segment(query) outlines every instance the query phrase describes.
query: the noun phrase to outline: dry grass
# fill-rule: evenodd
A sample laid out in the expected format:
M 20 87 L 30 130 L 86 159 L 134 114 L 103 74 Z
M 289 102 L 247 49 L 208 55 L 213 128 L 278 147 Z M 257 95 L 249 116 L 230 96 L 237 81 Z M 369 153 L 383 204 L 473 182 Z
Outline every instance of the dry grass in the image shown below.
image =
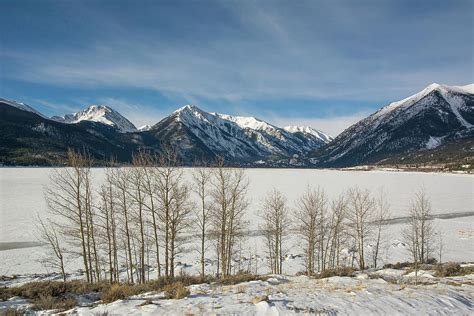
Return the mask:
M 226 278 L 218 279 L 217 278 L 216 283 L 220 285 L 234 285 L 240 283 L 251 281 L 260 280 L 264 281 L 268 279 L 269 278 L 265 276 L 261 276 L 248 273 L 238 273 L 238 274 L 225 277 Z
M 320 279 L 336 276 L 353 276 L 355 271 L 355 270 L 349 267 L 343 267 L 345 268 L 332 269 L 328 269 L 320 272 L 313 275 L 315 278 Z
M 26 313 L 27 312 L 20 311 L 10 307 L 5 310 L 1 312 L 0 313 L 1 316 L 14 316 L 25 315 Z
M 74 308 L 76 306 L 76 302 L 74 299 L 70 298 L 58 297 L 54 297 L 50 295 L 41 295 L 33 301 L 32 310 L 60 310 L 62 311 Z
M 131 296 L 147 292 L 158 292 L 165 291 L 167 298 L 180 299 L 190 295 L 186 287 L 193 284 L 207 283 L 209 284 L 214 282 L 220 285 L 232 285 L 253 280 L 266 280 L 266 277 L 258 276 L 246 273 L 241 273 L 236 275 L 231 276 L 221 279 L 217 279 L 210 277 L 202 278 L 198 276 L 195 277 L 183 275 L 173 279 L 167 278 L 162 278 L 141 284 L 116 283 L 102 282 L 91 284 L 81 281 L 69 281 L 65 282 L 57 281 L 48 281 L 32 282 L 16 287 L 0 287 L 0 300 L 6 300 L 14 296 L 18 296 L 30 300 L 33 304 L 33 310 L 47 310 L 51 309 L 62 310 L 66 310 L 76 306 L 76 301 L 70 296 L 89 294 L 95 292 L 105 304 L 111 302 L 121 299 L 125 299 Z M 12 310 L 7 313 L 17 313 Z
M 444 264 L 436 266 L 436 276 L 441 277 L 457 276 L 467 274 L 464 268 L 463 268 L 457 263 L 451 262 L 449 262 Z
M 184 298 L 189 295 L 189 291 L 186 288 L 183 283 L 178 281 L 178 282 L 173 283 L 169 284 L 164 287 L 165 296 L 169 299 L 180 299 Z
M 106 303 L 112 302 L 117 300 L 121 300 L 126 298 L 135 294 L 135 292 L 132 285 L 126 284 L 122 284 L 116 283 L 107 288 L 102 292 L 101 297 L 102 301 Z
M 266 295 L 261 295 L 263 296 L 257 296 L 254 298 L 253 298 L 251 302 L 254 304 L 260 303 L 260 302 L 264 301 L 268 301 L 269 299 L 270 298 Z

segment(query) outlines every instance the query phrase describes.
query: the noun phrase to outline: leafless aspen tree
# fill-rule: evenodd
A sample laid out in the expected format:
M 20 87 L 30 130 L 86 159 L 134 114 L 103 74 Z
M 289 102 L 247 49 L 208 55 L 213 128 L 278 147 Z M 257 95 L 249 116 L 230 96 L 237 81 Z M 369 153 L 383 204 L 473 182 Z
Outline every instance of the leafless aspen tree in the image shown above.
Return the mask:
M 375 223 L 375 237 L 373 251 L 373 267 L 377 269 L 377 265 L 381 246 L 384 240 L 384 236 L 383 229 L 391 215 L 390 206 L 386 200 L 385 194 L 384 190 L 380 190 L 379 194 L 376 200 Z
M 268 193 L 263 203 L 260 217 L 265 221 L 262 227 L 266 241 L 269 258 L 269 264 L 271 273 L 282 274 L 282 266 L 284 254 L 283 245 L 283 240 L 287 233 L 289 228 L 290 220 L 289 222 L 288 209 L 286 203 L 286 199 L 281 192 L 275 189 Z
M 212 224 L 217 236 L 218 254 L 218 258 L 220 265 L 220 276 L 225 277 L 231 274 L 231 266 L 233 253 L 236 240 L 240 237 L 243 223 L 243 217 L 248 204 L 246 196 L 248 186 L 248 182 L 243 169 L 232 169 L 224 167 L 224 163 L 221 159 L 218 166 L 214 171 L 215 175 L 213 179 L 211 194 L 213 203 L 212 216 Z
M 130 225 L 132 217 L 131 210 L 131 200 L 129 196 L 129 186 L 130 170 L 127 168 L 118 168 L 113 171 L 113 185 L 116 196 L 117 205 L 120 211 L 121 217 L 123 236 L 123 241 L 125 245 L 125 254 L 127 265 L 127 274 L 129 282 L 134 282 L 133 270 L 134 262 L 132 254 L 132 237 L 131 225 Z
M 342 194 L 335 199 L 331 202 L 331 211 L 329 245 L 329 259 L 328 263 L 332 269 L 333 268 L 340 267 L 340 257 L 341 251 L 344 245 L 346 237 L 346 226 L 345 219 L 347 203 L 345 196 Z
M 439 229 L 438 232 L 438 263 L 441 264 L 442 262 L 442 257 L 444 245 L 443 237 L 443 233 L 442 229 Z
M 308 187 L 306 192 L 302 196 L 298 198 L 296 206 L 295 217 L 297 221 L 297 226 L 298 232 L 302 237 L 304 242 L 306 262 L 305 262 L 307 274 L 313 274 L 316 270 L 315 266 L 319 240 L 318 237 L 319 221 L 322 213 L 327 206 L 327 199 L 323 190 L 319 188 L 315 190 Z
M 92 247 L 93 249 L 91 234 L 93 231 L 91 225 L 92 206 L 90 184 L 90 166 L 88 158 L 71 150 L 68 153 L 68 168 L 55 169 L 50 178 L 50 184 L 47 188 L 45 193 L 46 199 L 50 213 L 56 216 L 61 224 L 60 234 L 67 237 L 69 243 L 72 248 L 78 246 L 80 250 L 76 252 L 82 257 L 86 276 L 87 282 L 93 282 L 94 278 L 92 267 Z
M 210 211 L 212 207 L 210 199 L 210 188 L 212 173 L 210 168 L 199 167 L 195 170 L 193 174 L 194 185 L 193 188 L 198 197 L 198 205 L 196 209 L 196 224 L 199 229 L 201 246 L 199 250 L 201 267 L 201 277 L 205 277 L 205 261 L 206 257 L 205 255 L 207 247 L 206 243 L 209 237 L 207 236 L 209 229 L 210 222 L 209 224 Z
M 174 272 L 175 260 L 180 251 L 180 247 L 183 241 L 181 237 L 182 232 L 190 226 L 190 217 L 193 207 L 189 199 L 190 197 L 190 191 L 188 186 L 179 182 L 178 184 L 173 187 L 173 197 L 169 214 L 169 234 L 170 232 L 169 241 L 169 267 L 171 267 L 169 276 L 173 278 L 174 276 Z M 182 181 L 179 178 L 178 181 Z
M 357 187 L 349 189 L 348 194 L 347 216 L 350 226 L 349 231 L 356 248 L 359 268 L 363 270 L 366 268 L 365 251 L 365 246 L 373 235 L 373 227 L 372 223 L 374 219 L 374 214 L 376 210 L 375 203 L 368 190 L 362 190 Z
M 431 221 L 431 204 L 423 188 L 416 193 L 410 209 L 410 213 L 409 220 L 403 234 L 410 250 L 415 261 L 419 261 L 421 263 L 426 263 L 433 251 L 434 239 L 434 231 Z
M 92 195 L 92 183 L 90 169 L 90 159 L 86 159 L 85 162 L 87 164 L 84 168 L 83 176 L 84 178 L 85 189 L 84 196 L 86 216 L 87 240 L 89 261 L 91 276 L 91 281 L 100 281 L 100 266 L 99 257 L 96 239 L 96 235 L 97 229 L 95 226 L 96 219 L 95 208 Z
M 101 211 L 107 246 L 107 253 L 109 265 L 109 278 L 111 282 L 119 281 L 119 264 L 118 255 L 119 249 L 117 216 L 119 215 L 119 209 L 118 204 L 115 200 L 117 192 L 114 191 L 114 174 L 111 168 L 106 168 L 105 173 L 105 181 L 100 190 L 100 195 L 102 200 L 102 204 L 99 208 Z M 111 161 L 110 163 L 112 167 L 115 162 Z
M 39 223 L 37 229 L 39 233 L 39 239 L 46 243 L 52 252 L 52 256 L 49 256 L 43 260 L 43 263 L 48 266 L 59 270 L 61 275 L 64 282 L 66 281 L 65 264 L 65 251 L 59 240 L 60 240 L 57 224 L 56 224 L 49 220 L 45 221 L 38 219 Z
M 160 167 L 158 163 L 159 161 L 155 156 L 143 155 L 143 175 L 143 185 L 145 192 L 147 196 L 147 201 L 145 201 L 144 206 L 147 210 L 151 216 L 151 222 L 153 235 L 154 249 L 156 253 L 156 262 L 158 274 L 159 278 L 161 275 L 160 253 L 159 238 L 159 233 L 160 229 L 159 222 L 159 208 L 158 193 L 159 189 L 157 185 L 158 181 L 158 178 L 160 174 L 159 169 Z
M 156 175 L 158 180 L 156 184 L 157 197 L 159 202 L 160 208 L 159 217 L 164 227 L 165 273 L 165 277 L 174 277 L 174 261 L 178 249 L 177 244 L 179 235 L 188 224 L 188 219 L 192 210 L 189 204 L 189 189 L 184 182 L 182 169 L 178 167 L 178 162 L 177 153 L 169 147 L 165 145 L 159 157 L 159 162 L 160 168 L 156 168 Z
M 133 157 L 132 162 L 133 166 L 130 171 L 131 179 L 131 186 L 130 195 L 134 205 L 135 217 L 139 229 L 138 233 L 139 253 L 138 257 L 139 259 L 139 269 L 138 277 L 139 275 L 138 283 L 145 283 L 145 250 L 146 246 L 145 229 L 146 222 L 145 215 L 145 198 L 146 198 L 144 181 L 145 175 L 145 170 L 147 163 L 147 159 L 144 153 L 139 153 Z

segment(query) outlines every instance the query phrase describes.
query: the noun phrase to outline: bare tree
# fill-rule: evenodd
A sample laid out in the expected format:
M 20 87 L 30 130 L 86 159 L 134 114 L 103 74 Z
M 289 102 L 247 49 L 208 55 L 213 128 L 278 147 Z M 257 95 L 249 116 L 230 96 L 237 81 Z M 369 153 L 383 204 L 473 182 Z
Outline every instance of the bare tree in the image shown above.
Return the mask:
M 194 170 L 193 176 L 194 184 L 193 188 L 198 197 L 199 204 L 196 210 L 196 224 L 199 229 L 200 235 L 200 241 L 201 243 L 199 251 L 200 255 L 201 271 L 201 276 L 204 277 L 205 275 L 205 261 L 206 257 L 205 255 L 207 247 L 206 243 L 208 239 L 208 232 L 210 224 L 209 222 L 210 212 L 212 207 L 210 199 L 210 187 L 212 174 L 211 169 L 202 167 L 200 167 Z
M 185 241 L 181 237 L 182 232 L 190 226 L 190 217 L 193 207 L 192 203 L 190 201 L 190 192 L 189 188 L 186 184 L 180 183 L 173 187 L 173 197 L 169 215 L 169 265 L 171 268 L 169 276 L 173 278 L 174 276 L 174 272 L 175 260 L 180 251 L 180 246 Z
M 373 232 L 373 227 L 372 223 L 374 219 L 375 209 L 375 203 L 368 190 L 362 190 L 357 187 L 349 189 L 348 194 L 347 217 L 349 221 L 350 228 L 349 231 L 355 245 L 357 252 L 357 258 L 359 269 L 363 270 L 366 268 L 365 249 L 366 245 L 372 236 Z
M 375 238 L 373 250 L 373 265 L 375 269 L 377 266 L 381 245 L 384 241 L 384 234 L 383 229 L 391 215 L 390 206 L 386 199 L 386 195 L 385 190 L 381 189 L 378 196 L 376 200 L 375 225 Z
M 156 263 L 159 278 L 161 275 L 160 252 L 159 233 L 160 229 L 159 220 L 159 216 L 158 183 L 160 174 L 159 169 L 160 168 L 159 161 L 156 156 L 143 155 L 143 187 L 147 196 L 148 201 L 145 201 L 144 206 L 148 211 L 151 216 L 151 221 L 153 236 L 154 245 L 156 254 Z
M 112 175 L 113 181 L 113 189 L 115 192 L 115 196 L 121 217 L 120 219 L 122 223 L 121 227 L 123 233 L 122 238 L 125 245 L 125 259 L 127 266 L 127 273 L 128 279 L 132 284 L 134 281 L 133 271 L 134 265 L 134 260 L 132 254 L 132 238 L 133 236 L 130 223 L 132 219 L 131 208 L 131 200 L 129 196 L 129 188 L 130 168 L 115 168 Z
M 62 224 L 59 233 L 67 238 L 71 248 L 79 247 L 78 254 L 82 257 L 87 281 L 92 283 L 94 278 L 92 269 L 91 238 L 92 230 L 90 226 L 92 213 L 91 210 L 92 200 L 90 186 L 90 164 L 87 157 L 73 151 L 69 149 L 68 154 L 68 163 L 70 167 L 66 168 L 54 169 L 50 177 L 50 183 L 45 192 L 45 196 L 50 213 L 58 218 L 58 222 Z
M 438 259 L 438 263 L 441 264 L 442 262 L 442 257 L 444 245 L 443 236 L 443 232 L 441 228 L 438 231 L 438 254 L 439 258 Z
M 410 208 L 410 214 L 408 223 L 403 232 L 403 234 L 414 259 L 417 262 L 426 263 L 433 251 L 434 239 L 434 230 L 431 221 L 431 203 L 423 187 L 417 192 L 416 192 Z
M 313 274 L 316 270 L 315 263 L 316 265 L 316 253 L 318 249 L 318 244 L 319 240 L 318 235 L 319 224 L 320 217 L 327 205 L 327 199 L 323 190 L 319 188 L 316 190 L 308 187 L 306 192 L 302 196 L 298 198 L 296 207 L 295 216 L 297 224 L 298 233 L 302 236 L 304 243 L 306 262 L 305 262 L 307 274 Z
M 146 246 L 145 229 L 146 222 L 145 215 L 145 200 L 146 196 L 144 178 L 145 180 L 145 170 L 147 163 L 147 159 L 144 153 L 140 152 L 132 158 L 132 162 L 133 166 L 130 171 L 131 179 L 131 185 L 129 194 L 134 203 L 135 218 L 139 228 L 138 234 L 139 240 L 139 277 L 138 281 L 141 283 L 145 283 L 145 250 Z
M 40 218 L 38 218 L 38 223 L 37 228 L 39 235 L 39 239 L 47 244 L 50 249 L 53 255 L 46 257 L 43 261 L 44 264 L 60 271 L 60 273 L 64 282 L 66 281 L 65 264 L 65 251 L 59 240 L 58 225 L 49 220 L 44 221 Z
M 289 228 L 290 220 L 289 222 L 288 209 L 286 203 L 286 199 L 280 191 L 274 189 L 268 193 L 263 203 L 260 216 L 264 221 L 263 227 L 262 227 L 266 241 L 268 254 L 269 254 L 269 264 L 271 272 L 272 273 L 282 274 L 282 266 L 284 254 L 283 245 L 283 240 L 287 233 Z
M 179 235 L 188 224 L 188 219 L 192 210 L 189 203 L 189 189 L 183 178 L 183 170 L 178 167 L 178 157 L 176 151 L 168 146 L 164 146 L 158 159 L 160 168 L 156 168 L 156 186 L 157 198 L 160 210 L 159 217 L 164 229 L 165 273 L 165 277 L 174 277 L 174 261 L 177 254 L 178 248 Z
M 345 242 L 346 238 L 346 228 L 347 226 L 345 222 L 346 216 L 347 201 L 345 195 L 341 194 L 335 199 L 331 203 L 331 216 L 330 225 L 329 248 L 329 264 L 331 268 L 340 267 L 340 262 L 341 252 Z
M 108 248 L 110 281 L 119 281 L 119 268 L 118 251 L 119 253 L 118 229 L 117 218 L 119 214 L 119 209 L 118 204 L 115 199 L 117 193 L 114 190 L 114 175 L 110 168 L 107 168 L 105 172 L 106 176 L 105 182 L 101 189 L 101 193 L 106 219 L 105 223 Z M 114 161 L 110 161 L 110 166 L 114 166 Z
M 225 277 L 231 274 L 231 266 L 235 243 L 238 238 L 241 237 L 243 221 L 243 216 L 248 205 L 246 195 L 248 186 L 248 182 L 243 169 L 235 169 L 225 168 L 223 160 L 219 160 L 218 166 L 214 171 L 215 174 L 211 192 L 213 206 L 211 215 L 213 228 L 216 232 L 218 249 L 218 258 L 220 265 L 220 276 Z

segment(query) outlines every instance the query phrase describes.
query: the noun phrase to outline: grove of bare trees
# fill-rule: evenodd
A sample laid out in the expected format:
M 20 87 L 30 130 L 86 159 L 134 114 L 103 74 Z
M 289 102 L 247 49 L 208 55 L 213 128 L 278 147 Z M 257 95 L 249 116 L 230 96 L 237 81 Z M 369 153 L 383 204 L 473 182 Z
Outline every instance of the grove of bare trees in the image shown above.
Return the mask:
M 177 153 L 166 147 L 158 156 L 141 152 L 134 156 L 130 167 L 116 166 L 113 160 L 105 169 L 100 186 L 95 186 L 91 170 L 92 162 L 87 155 L 72 151 L 68 153 L 69 167 L 54 169 L 45 196 L 50 214 L 47 219 L 39 219 L 38 230 L 40 239 L 49 246 L 50 252 L 44 263 L 59 271 L 65 281 L 68 259 L 79 259 L 86 281 L 91 283 L 100 281 L 142 283 L 154 278 L 175 278 L 182 252 L 196 251 L 199 255 L 199 271 L 202 278 L 211 273 L 223 279 L 242 269 L 242 253 L 248 228 L 246 217 L 249 205 L 248 194 L 249 182 L 244 169 L 227 168 L 221 159 L 214 168 L 201 166 L 193 169 L 188 180 L 180 168 Z M 286 251 L 294 246 L 289 235 L 297 236 L 297 247 L 303 251 L 304 265 L 307 274 L 350 266 L 361 270 L 379 266 L 382 250 L 388 237 L 385 228 L 391 216 L 390 207 L 382 190 L 375 197 L 370 191 L 352 187 L 331 199 L 321 187 L 309 187 L 291 206 L 283 193 L 275 189 L 269 191 L 261 200 L 260 207 L 255 212 L 260 218 L 259 228 L 265 248 L 255 251 L 247 266 L 249 271 L 258 265 L 258 257 L 266 258 L 270 273 L 283 274 Z M 426 263 L 435 250 L 430 201 L 423 189 L 415 195 L 410 211 L 409 221 L 403 233 L 415 263 Z M 213 261 L 215 270 L 206 269 L 207 263 Z M 188 247 L 194 240 L 195 248 Z

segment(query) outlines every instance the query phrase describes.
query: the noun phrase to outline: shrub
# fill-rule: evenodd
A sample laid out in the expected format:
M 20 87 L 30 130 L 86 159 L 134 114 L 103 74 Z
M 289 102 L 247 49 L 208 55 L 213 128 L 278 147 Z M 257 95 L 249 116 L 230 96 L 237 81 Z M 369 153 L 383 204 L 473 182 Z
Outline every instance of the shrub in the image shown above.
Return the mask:
M 2 311 L 0 314 L 0 315 L 5 316 L 14 316 L 25 315 L 26 313 L 26 312 L 19 310 L 16 309 L 11 307 L 6 308 L 8 309 Z
M 385 264 L 383 268 L 386 269 L 392 268 L 395 269 L 401 269 L 405 268 L 410 267 L 414 264 L 407 261 L 406 261 L 401 263 L 399 262 L 398 262 L 394 264 Z
M 314 277 L 318 278 L 318 279 L 331 277 L 336 276 L 353 276 L 353 275 L 355 271 L 353 268 L 349 267 L 342 267 L 344 268 L 330 269 L 324 270 L 314 275 Z
M 39 295 L 39 297 L 34 300 L 33 303 L 32 309 L 37 310 L 67 310 L 72 308 L 76 306 L 76 302 L 73 298 L 68 298 L 54 297 L 50 295 Z
M 263 280 L 264 281 L 268 278 L 264 276 L 260 276 L 243 272 L 245 273 L 239 273 L 235 275 L 231 275 L 221 279 L 219 279 L 215 282 L 220 285 L 232 285 L 244 282 L 259 280 Z
M 108 288 L 103 291 L 101 295 L 101 298 L 104 303 L 108 303 L 121 299 L 125 299 L 130 296 L 135 294 L 135 291 L 133 291 L 132 286 L 128 284 L 122 284 L 116 283 L 114 284 L 113 284 Z
M 436 258 L 428 258 L 425 263 L 428 264 L 432 265 L 437 264 L 437 262 Z
M 451 276 L 455 276 L 463 274 L 463 270 L 459 264 L 457 263 L 452 262 L 448 262 L 448 263 L 440 265 L 437 266 L 436 272 L 436 276 L 443 277 Z
M 169 299 L 181 299 L 189 295 L 189 292 L 182 282 L 178 281 L 178 282 L 171 283 L 165 286 L 164 288 L 165 296 Z

